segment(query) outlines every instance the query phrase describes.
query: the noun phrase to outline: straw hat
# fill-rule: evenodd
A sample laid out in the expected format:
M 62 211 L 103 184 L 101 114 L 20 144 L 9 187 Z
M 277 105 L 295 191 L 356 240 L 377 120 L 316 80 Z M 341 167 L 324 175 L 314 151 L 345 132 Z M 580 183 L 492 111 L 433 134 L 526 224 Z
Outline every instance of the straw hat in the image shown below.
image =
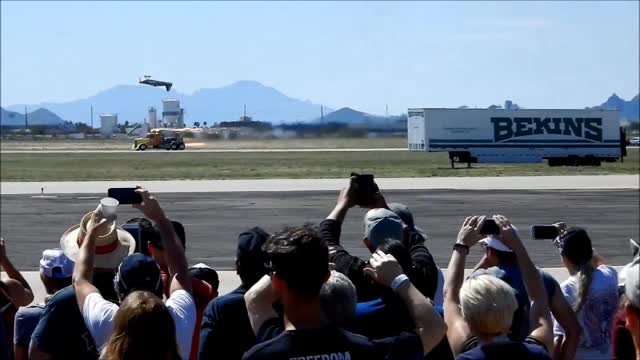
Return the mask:
M 116 269 L 124 257 L 134 252 L 136 243 L 132 235 L 126 231 L 116 226 L 114 221 L 103 231 L 96 234 L 95 264 L 95 268 Z M 61 236 L 60 243 L 62 249 L 65 255 L 76 263 L 79 253 L 79 248 L 83 241 L 86 235 L 89 223 L 93 221 L 95 215 L 92 211 L 83 216 L 80 224 L 75 225 L 70 228 Z

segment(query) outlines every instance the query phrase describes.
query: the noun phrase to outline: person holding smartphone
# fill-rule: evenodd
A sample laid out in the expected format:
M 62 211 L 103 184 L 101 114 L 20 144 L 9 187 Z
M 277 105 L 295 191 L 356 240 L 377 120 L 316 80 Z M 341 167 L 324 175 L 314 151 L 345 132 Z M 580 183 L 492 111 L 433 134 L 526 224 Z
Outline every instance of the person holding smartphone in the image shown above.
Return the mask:
M 527 291 L 522 274 L 518 265 L 518 260 L 515 253 L 498 238 L 499 229 L 495 226 L 496 233 L 488 236 L 479 241 L 483 248 L 485 253 L 483 257 L 475 268 L 477 273 L 482 273 L 495 276 L 509 284 L 515 292 L 518 303 L 518 307 L 514 315 L 512 325 L 508 337 L 515 341 L 523 341 L 530 332 L 529 317 L 530 305 Z M 558 360 L 570 360 L 574 358 L 580 335 L 581 330 L 575 314 L 569 303 L 565 299 L 558 283 L 550 274 L 540 269 L 540 274 L 542 278 L 551 312 L 554 317 L 562 326 L 565 330 L 565 335 L 563 339 L 555 344 L 553 359 Z M 494 226 L 483 226 L 487 228 L 493 228 Z M 484 222 L 491 221 L 494 219 L 488 219 Z
M 552 323 L 546 294 L 540 274 L 533 264 L 516 231 L 504 216 L 498 215 L 492 217 L 499 229 L 498 238 L 515 254 L 531 304 L 530 314 L 531 328 L 528 336 L 522 341 L 513 341 L 507 337 L 511 327 L 514 313 L 518 306 L 514 290 L 502 280 L 485 274 L 470 277 L 467 281 L 463 283 L 465 263 L 470 248 L 480 241 L 483 237 L 481 233 L 486 217 L 482 216 L 468 217 L 464 220 L 453 248 L 453 252 L 448 268 L 445 290 L 444 318 L 448 327 L 447 335 L 452 348 L 458 360 L 519 359 L 532 359 L 549 360 L 553 348 Z

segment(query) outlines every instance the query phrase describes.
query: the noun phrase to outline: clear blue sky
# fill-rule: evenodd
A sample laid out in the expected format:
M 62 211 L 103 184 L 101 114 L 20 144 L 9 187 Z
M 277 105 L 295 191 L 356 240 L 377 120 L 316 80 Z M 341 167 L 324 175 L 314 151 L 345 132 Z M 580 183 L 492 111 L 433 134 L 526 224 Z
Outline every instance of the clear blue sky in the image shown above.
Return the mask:
M 143 74 L 173 81 L 178 91 L 190 93 L 200 88 L 218 87 L 240 80 L 255 80 L 276 88 L 289 96 L 325 104 L 334 108 L 348 106 L 382 115 L 387 103 L 391 113 L 400 113 L 413 106 L 426 107 L 487 106 L 509 98 L 526 107 L 568 108 L 599 104 L 614 92 L 627 99 L 637 94 L 639 86 L 639 2 L 529 2 L 510 1 L 491 3 L 461 2 L 347 2 L 256 2 L 252 3 L 176 2 L 1 2 L 1 105 L 49 101 L 58 102 L 87 97 L 117 84 L 132 84 Z

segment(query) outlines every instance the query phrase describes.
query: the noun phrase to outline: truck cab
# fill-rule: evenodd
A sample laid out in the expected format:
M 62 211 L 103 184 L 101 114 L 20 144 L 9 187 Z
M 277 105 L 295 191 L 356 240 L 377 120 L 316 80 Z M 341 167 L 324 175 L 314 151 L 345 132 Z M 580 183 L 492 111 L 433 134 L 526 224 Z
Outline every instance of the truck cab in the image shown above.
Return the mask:
M 143 151 L 150 148 L 155 149 L 180 150 L 184 150 L 186 146 L 185 145 L 184 140 L 181 133 L 173 132 L 167 133 L 159 130 L 155 130 L 147 134 L 142 138 L 136 138 L 134 141 L 133 149 L 140 151 Z

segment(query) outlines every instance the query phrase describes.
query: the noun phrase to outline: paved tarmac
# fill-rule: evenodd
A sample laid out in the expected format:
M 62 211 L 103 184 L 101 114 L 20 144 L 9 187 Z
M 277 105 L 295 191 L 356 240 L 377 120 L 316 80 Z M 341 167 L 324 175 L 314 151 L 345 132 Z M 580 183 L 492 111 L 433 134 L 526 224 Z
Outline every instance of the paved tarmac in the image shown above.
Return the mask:
M 639 238 L 639 197 L 637 189 L 615 190 L 438 190 L 385 190 L 386 201 L 407 203 L 415 214 L 417 224 L 429 235 L 427 244 L 439 265 L 446 267 L 462 219 L 467 215 L 501 213 L 512 218 L 526 239 L 531 224 L 547 224 L 561 220 L 569 224 L 586 227 L 598 252 L 612 265 L 623 265 L 629 261 L 628 238 Z M 298 225 L 307 222 L 319 223 L 332 209 L 338 195 L 337 191 L 299 191 L 295 192 L 164 193 L 157 195 L 170 218 L 183 222 L 187 235 L 187 253 L 190 263 L 204 262 L 220 270 L 232 270 L 238 233 L 252 226 L 259 225 L 272 232 L 288 225 Z M 9 255 L 20 270 L 35 270 L 42 250 L 58 246 L 59 237 L 65 230 L 79 221 L 83 214 L 95 208 L 102 194 L 62 194 L 56 197 L 43 197 L 27 195 L 2 195 L 0 227 L 2 235 L 7 242 Z M 342 243 L 353 253 L 364 257 L 369 256 L 361 244 L 363 209 L 355 208 L 349 212 L 344 226 Z M 558 267 L 562 265 L 557 251 L 549 241 L 537 240 L 525 240 L 536 265 L 543 267 Z M 119 222 L 139 215 L 138 211 L 121 205 Z M 473 267 L 479 258 L 481 249 L 472 249 L 472 255 L 467 267 Z

